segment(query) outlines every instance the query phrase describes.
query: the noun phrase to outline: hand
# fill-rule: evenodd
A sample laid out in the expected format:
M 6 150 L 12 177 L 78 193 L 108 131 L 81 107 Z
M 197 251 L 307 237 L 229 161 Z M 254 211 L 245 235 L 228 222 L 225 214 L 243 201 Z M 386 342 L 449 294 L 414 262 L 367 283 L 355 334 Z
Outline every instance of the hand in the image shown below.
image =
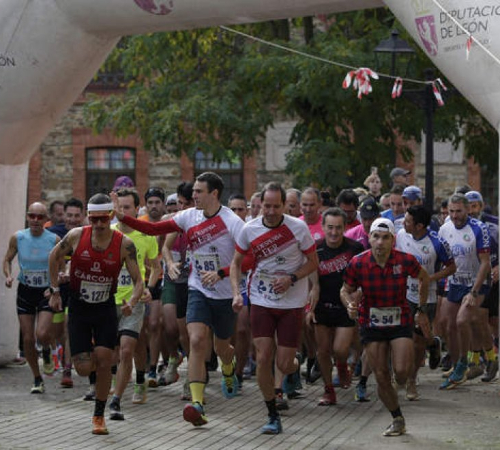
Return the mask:
M 59 292 L 51 294 L 50 296 L 49 303 L 49 307 L 55 312 L 60 312 L 63 310 L 62 307 L 62 300 Z
M 306 317 L 306 322 L 307 326 L 311 326 L 313 324 L 317 323 L 316 321 L 315 314 L 313 310 L 311 310 L 307 312 Z
M 275 279 L 272 284 L 274 292 L 277 294 L 283 294 L 289 289 L 292 284 L 292 281 L 290 276 L 286 275 L 287 276 L 280 277 Z
M 237 313 L 243 308 L 243 298 L 241 294 L 242 293 L 236 293 L 238 294 L 234 295 L 232 305 L 233 311 Z
M 499 267 L 498 265 L 494 267 L 493 267 L 491 271 L 491 274 L 492 280 L 494 283 L 498 283 L 499 279 Z
M 214 285 L 219 281 L 221 280 L 221 279 L 217 273 L 217 271 L 202 271 L 204 270 L 200 271 L 201 279 L 202 284 L 210 287 Z
M 358 318 L 358 306 L 357 302 L 351 301 L 348 302 L 347 311 L 350 319 L 355 320 Z
M 130 316 L 132 313 L 132 309 L 133 309 L 132 305 L 125 300 L 123 300 L 123 303 L 121 307 L 121 311 L 123 316 Z
M 114 206 L 114 211 L 115 215 L 120 222 L 123 219 L 124 215 L 120 208 L 118 200 L 118 196 L 116 192 L 113 191 L 109 193 L 109 194 Z
M 463 300 L 463 304 L 467 307 L 474 307 L 479 306 L 479 301 L 478 296 L 476 296 L 472 295 L 472 292 L 470 292 L 464 296 Z
M 432 337 L 431 332 L 431 328 L 429 320 L 427 314 L 419 312 L 418 311 L 415 315 L 415 317 L 416 327 L 420 329 L 426 339 L 430 339 Z
M 7 288 L 11 288 L 13 284 L 14 279 L 13 278 L 12 276 L 7 276 L 9 277 L 6 277 L 5 285 Z
M 168 273 L 170 279 L 174 281 L 175 280 L 180 276 L 181 270 L 180 271 L 181 266 L 181 262 L 174 262 L 170 264 L 167 263 Z
M 58 275 L 58 285 L 67 283 L 70 281 L 70 277 L 69 273 L 63 272 L 59 272 Z
M 148 304 L 152 302 L 152 295 L 149 289 L 147 288 L 145 288 L 141 297 L 140 302 L 143 303 Z

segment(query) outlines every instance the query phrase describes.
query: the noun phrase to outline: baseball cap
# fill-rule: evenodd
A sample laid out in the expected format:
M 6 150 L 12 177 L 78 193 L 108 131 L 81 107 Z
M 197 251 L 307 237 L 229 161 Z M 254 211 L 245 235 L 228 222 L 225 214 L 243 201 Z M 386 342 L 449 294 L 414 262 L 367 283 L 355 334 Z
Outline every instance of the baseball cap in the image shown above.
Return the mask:
M 121 176 L 116 179 L 112 191 L 116 191 L 122 188 L 131 188 L 135 186 L 134 183 L 130 177 L 126 176 Z
M 390 178 L 394 178 L 395 176 L 399 176 L 404 175 L 402 176 L 408 175 L 412 172 L 411 171 L 404 169 L 400 167 L 396 167 L 392 169 L 390 173 Z
M 370 234 L 375 231 L 388 232 L 390 232 L 394 237 L 395 233 L 395 230 L 393 222 L 389 219 L 385 218 L 377 218 L 372 224 L 370 228 Z
M 410 200 L 413 201 L 417 200 L 422 199 L 422 193 L 421 189 L 417 186 L 412 185 L 407 187 L 403 190 L 402 197 Z
M 360 206 L 360 215 L 362 219 L 372 219 L 376 217 L 380 214 L 380 210 L 379 206 L 373 197 L 366 197 L 362 202 Z
M 477 191 L 470 191 L 466 193 L 465 192 L 465 196 L 469 201 L 470 202 L 479 202 L 483 203 L 483 198 L 481 194 Z
M 165 193 L 163 189 L 159 187 L 150 187 L 146 192 L 144 196 L 146 201 L 151 197 L 158 197 L 163 202 L 165 199 Z
M 170 205 L 177 204 L 177 199 L 178 201 L 177 194 L 175 193 L 170 195 L 169 195 L 166 200 L 166 205 Z

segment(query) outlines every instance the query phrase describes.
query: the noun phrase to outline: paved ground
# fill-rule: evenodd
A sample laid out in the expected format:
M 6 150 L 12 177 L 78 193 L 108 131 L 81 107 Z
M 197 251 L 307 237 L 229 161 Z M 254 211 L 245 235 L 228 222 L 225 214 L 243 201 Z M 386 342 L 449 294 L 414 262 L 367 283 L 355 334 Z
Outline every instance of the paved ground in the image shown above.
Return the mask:
M 329 407 L 318 407 L 316 402 L 321 394 L 320 382 L 303 388 L 304 398 L 291 401 L 291 409 L 282 413 L 284 433 L 277 436 L 261 436 L 258 431 L 265 421 L 266 413 L 262 399 L 254 380 L 246 381 L 242 395 L 232 400 L 225 400 L 220 391 L 220 374 L 212 372 L 211 381 L 207 388 L 207 401 L 206 412 L 210 422 L 205 427 L 196 428 L 182 420 L 181 382 L 165 388 L 150 389 L 147 405 L 135 405 L 131 403 L 131 384 L 121 405 L 127 419 L 123 422 L 107 421 L 109 436 L 95 436 L 91 434 L 90 419 L 94 405 L 81 399 L 87 388 L 85 380 L 76 376 L 74 389 L 63 389 L 59 387 L 60 374 L 45 379 L 46 393 L 42 395 L 30 395 L 29 390 L 32 380 L 27 366 L 0 368 L 0 449 L 118 449 L 122 450 L 143 449 L 269 449 L 277 450 L 300 449 L 399 449 L 500 449 L 499 419 L 500 415 L 499 383 L 484 384 L 479 381 L 469 382 L 453 391 L 438 391 L 441 372 L 432 372 L 424 368 L 420 377 L 421 400 L 412 403 L 404 399 L 404 393 L 400 392 L 401 406 L 407 420 L 407 435 L 395 438 L 382 438 L 381 433 L 390 422 L 390 416 L 376 397 L 374 384 L 368 384 L 372 402 L 360 404 L 353 401 L 353 388 L 338 391 L 338 405 Z M 180 374 L 185 377 L 185 365 Z

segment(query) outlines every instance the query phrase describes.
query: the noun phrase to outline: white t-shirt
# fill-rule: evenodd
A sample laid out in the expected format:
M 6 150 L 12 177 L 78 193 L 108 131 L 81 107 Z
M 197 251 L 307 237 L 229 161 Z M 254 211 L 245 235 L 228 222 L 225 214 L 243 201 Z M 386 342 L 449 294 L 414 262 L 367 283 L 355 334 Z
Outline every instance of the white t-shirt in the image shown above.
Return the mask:
M 245 224 L 236 241 L 236 249 L 241 253 L 252 252 L 255 258 L 255 268 L 248 279 L 250 303 L 261 306 L 282 309 L 287 309 L 303 307 L 307 303 L 308 285 L 307 277 L 299 280 L 295 283 L 284 293 L 277 294 L 273 291 L 272 284 L 275 279 L 295 272 L 306 263 L 307 259 L 305 255 L 315 251 L 316 246 L 308 227 L 303 221 L 285 214 L 283 221 L 277 228 L 269 228 L 263 224 L 263 218 L 259 217 Z
M 180 228 L 185 231 L 188 243 L 190 262 L 190 272 L 188 280 L 189 289 L 195 289 L 201 292 L 206 296 L 213 299 L 225 299 L 232 298 L 232 292 L 228 276 L 211 287 L 201 284 L 200 271 L 217 271 L 222 268 L 229 266 L 234 255 L 235 245 L 235 239 L 245 223 L 227 207 L 223 206 L 215 216 L 209 218 L 205 217 L 203 211 L 195 208 L 190 208 L 175 215 L 173 219 Z

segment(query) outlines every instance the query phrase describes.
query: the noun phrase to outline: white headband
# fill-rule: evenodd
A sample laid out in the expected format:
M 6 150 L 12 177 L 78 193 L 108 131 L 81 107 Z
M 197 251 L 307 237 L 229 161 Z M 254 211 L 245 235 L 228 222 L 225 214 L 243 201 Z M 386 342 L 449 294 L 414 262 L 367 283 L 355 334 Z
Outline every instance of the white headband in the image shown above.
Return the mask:
M 102 212 L 106 212 L 113 211 L 114 207 L 113 203 L 107 203 L 103 204 L 88 204 L 87 207 L 87 211 L 89 212 L 93 212 L 97 211 Z

